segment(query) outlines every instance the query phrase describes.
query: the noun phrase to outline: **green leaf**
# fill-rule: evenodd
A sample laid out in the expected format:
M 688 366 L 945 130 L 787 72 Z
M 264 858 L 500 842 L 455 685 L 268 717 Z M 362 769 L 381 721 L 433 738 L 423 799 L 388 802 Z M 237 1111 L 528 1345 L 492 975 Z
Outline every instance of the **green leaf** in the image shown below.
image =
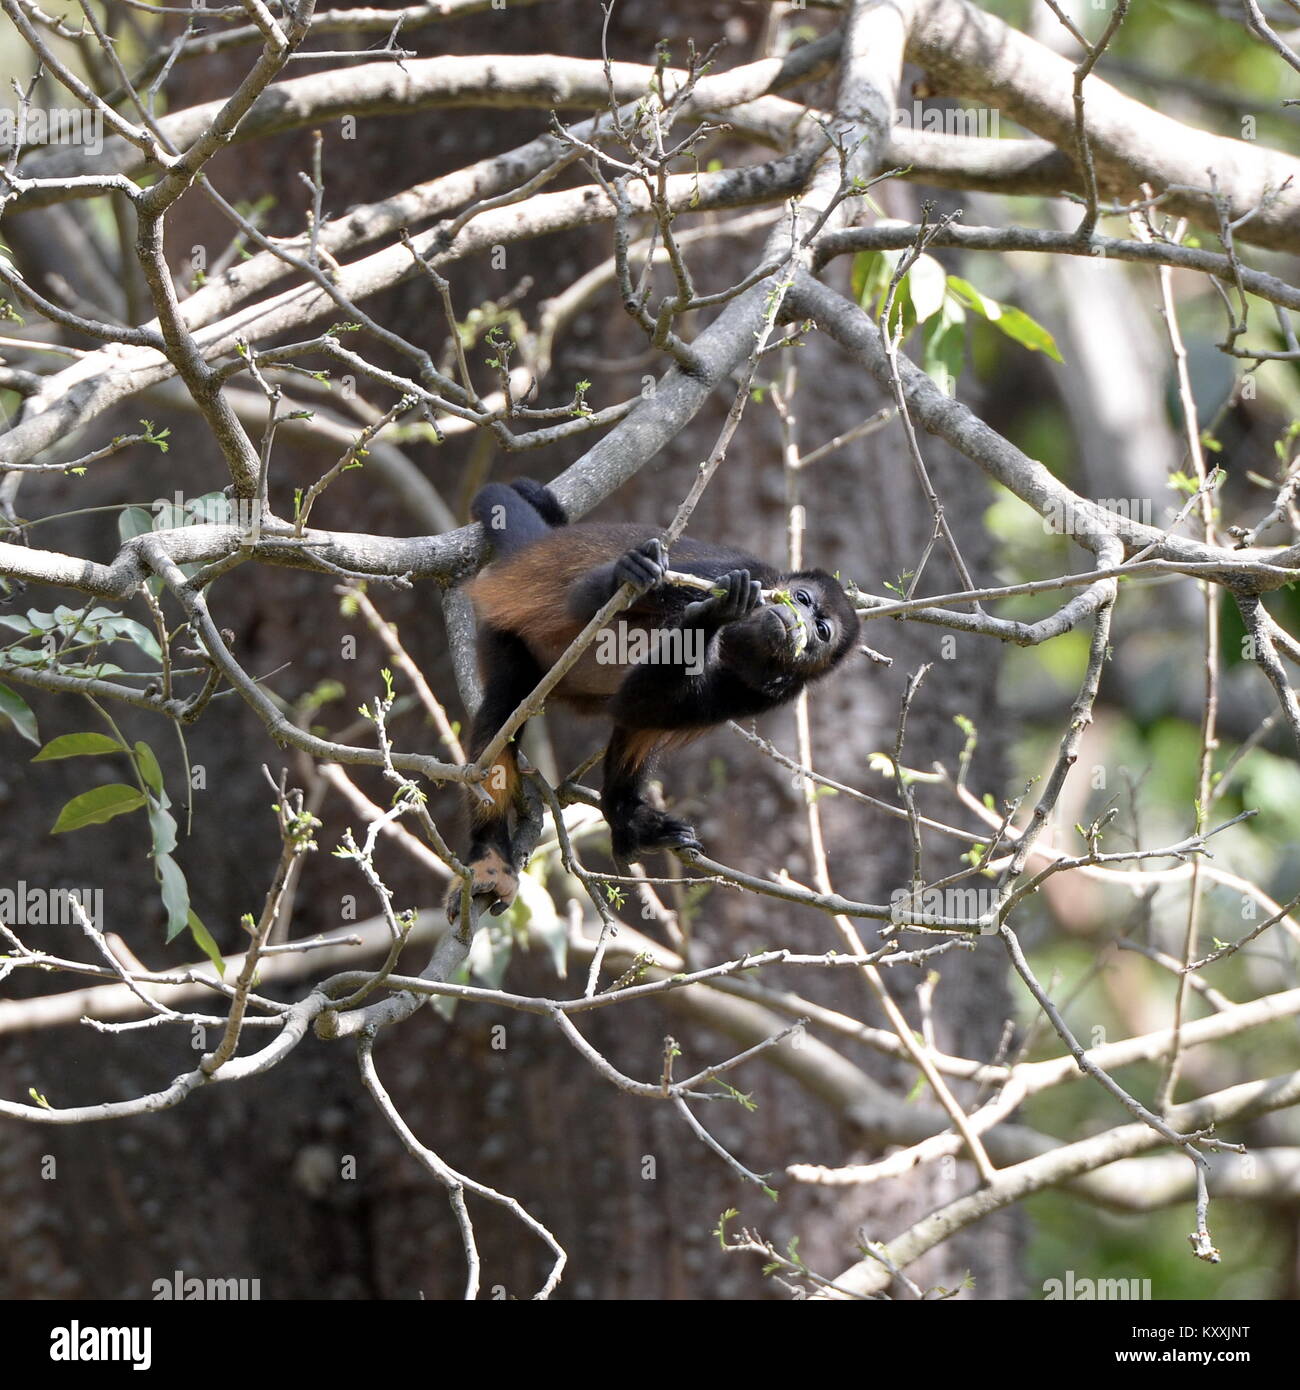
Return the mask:
M 230 524 L 235 513 L 230 499 L 223 493 L 218 491 L 205 494 L 186 503 L 186 510 L 196 523 L 207 524 Z
M 926 323 L 923 332 L 922 368 L 948 396 L 954 396 L 959 375 L 965 363 L 966 329 L 964 319 L 958 320 L 950 319 L 945 312 Z
M 1064 361 L 1051 333 L 1022 310 L 1017 308 L 1004 306 L 1002 314 L 995 322 L 995 326 L 1006 335 L 1030 350 L 1043 352 L 1058 364 Z
M 870 312 L 872 303 L 887 287 L 893 270 L 882 253 L 874 251 L 863 251 L 853 257 L 851 272 L 851 283 L 853 295 L 859 305 Z
M 18 734 L 34 744 L 40 743 L 36 717 L 24 700 L 17 693 L 7 686 L 0 684 L 0 715 L 9 720 Z
M 8 649 L 4 654 L 4 659 L 9 667 L 29 666 L 41 667 L 48 666 L 49 658 L 43 650 L 35 650 L 16 647 Z
M 220 951 L 208 930 L 194 911 L 189 909 L 187 919 L 187 925 L 194 941 L 212 963 L 220 976 L 225 977 L 225 963 Z
M 906 278 L 917 322 L 924 322 L 940 311 L 946 296 L 946 275 L 940 263 L 931 256 L 922 253 L 908 271 Z
M 96 755 L 126 751 L 124 745 L 116 739 L 100 732 L 88 732 L 61 735 L 50 741 L 32 758 L 33 762 L 58 760 L 77 756 Z
M 947 285 L 955 296 L 967 306 L 987 319 L 994 320 L 1002 313 L 1002 307 L 998 301 L 984 295 L 969 282 L 957 276 L 948 276 Z
M 177 823 L 166 808 L 150 798 L 147 810 L 151 831 L 155 858 L 169 854 L 175 849 L 177 842 Z
M 162 901 L 168 915 L 166 939 L 169 943 L 189 923 L 190 911 L 188 886 L 183 872 L 175 860 L 169 854 L 158 855 L 156 862 L 160 877 Z
M 95 788 L 72 799 L 61 810 L 51 833 L 56 834 L 106 822 L 120 815 L 131 812 L 145 804 L 145 797 L 138 789 L 122 784 L 111 784 Z
M 163 778 L 159 764 L 150 746 L 142 741 L 138 741 L 133 745 L 137 768 L 142 778 L 152 791 L 160 795 L 163 788 Z
M 500 989 L 511 958 L 513 946 L 513 938 L 506 923 L 494 918 L 487 929 L 476 932 L 467 960 L 472 975 L 491 989 Z
M 1056 362 L 1063 363 L 1063 359 L 1051 333 L 1022 310 L 1011 306 L 1006 306 L 979 291 L 967 281 L 957 276 L 948 276 L 947 283 L 949 290 L 964 304 L 982 316 L 1002 333 L 1030 350 L 1044 352 Z
M 437 1014 L 450 1023 L 454 1018 L 457 1008 L 458 1000 L 450 996 L 434 996 L 429 1007 Z M 464 984 L 469 983 L 470 975 L 468 963 L 463 961 L 451 974 L 449 983 Z
M 134 506 L 123 509 L 118 518 L 118 527 L 120 539 L 124 542 L 132 539 L 137 536 L 152 531 L 154 518 L 151 512 L 144 508 Z
M 153 632 L 135 620 L 115 614 L 100 616 L 90 614 L 99 633 L 106 640 L 129 640 L 154 661 L 161 665 L 162 661 L 161 649 Z

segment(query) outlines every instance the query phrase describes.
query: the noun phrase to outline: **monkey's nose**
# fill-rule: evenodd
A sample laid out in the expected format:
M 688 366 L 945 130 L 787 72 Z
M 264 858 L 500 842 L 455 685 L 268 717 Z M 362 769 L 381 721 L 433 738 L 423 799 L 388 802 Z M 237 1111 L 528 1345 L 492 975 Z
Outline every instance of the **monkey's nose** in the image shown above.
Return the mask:
M 767 611 L 774 615 L 775 619 L 783 629 L 787 639 L 796 644 L 800 643 L 801 627 L 798 615 L 789 605 L 779 602 L 768 605 Z
M 781 626 L 788 632 L 793 631 L 796 625 L 796 619 L 792 610 L 784 603 L 777 602 L 766 605 L 766 612 L 772 615 Z

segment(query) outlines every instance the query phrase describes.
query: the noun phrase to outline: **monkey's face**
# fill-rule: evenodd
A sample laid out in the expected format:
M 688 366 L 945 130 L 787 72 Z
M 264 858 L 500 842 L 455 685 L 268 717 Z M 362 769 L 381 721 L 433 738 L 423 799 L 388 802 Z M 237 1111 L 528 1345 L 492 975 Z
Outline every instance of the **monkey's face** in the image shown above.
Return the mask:
M 760 607 L 744 619 L 726 626 L 722 636 L 728 665 L 762 674 L 764 681 L 789 677 L 802 682 L 827 673 L 847 654 L 857 636 L 860 622 L 841 586 L 824 570 L 801 571 L 784 578 L 779 585 L 782 596 Z

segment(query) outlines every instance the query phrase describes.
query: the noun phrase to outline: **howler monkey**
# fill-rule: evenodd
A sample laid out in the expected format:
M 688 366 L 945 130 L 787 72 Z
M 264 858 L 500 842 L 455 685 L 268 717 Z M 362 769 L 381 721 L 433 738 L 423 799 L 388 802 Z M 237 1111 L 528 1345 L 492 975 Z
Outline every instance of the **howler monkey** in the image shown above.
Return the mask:
M 684 538 L 673 545 L 672 569 L 714 582 L 713 592 L 663 581 L 670 564 L 662 543 L 648 526 L 608 524 L 568 524 L 564 508 L 549 489 L 528 479 L 483 487 L 470 506 L 492 546 L 492 563 L 468 588 L 479 618 L 478 655 L 484 687 L 467 751 L 475 759 L 591 618 L 626 581 L 635 585 L 639 595 L 600 636 L 618 639 L 593 643 L 550 695 L 581 713 L 606 714 L 614 723 L 605 758 L 602 803 L 616 857 L 630 861 L 655 848 L 700 848 L 693 827 L 652 807 L 642 794 L 648 763 L 657 752 L 680 747 L 727 719 L 758 715 L 793 699 L 807 682 L 825 675 L 848 653 L 859 630 L 858 617 L 839 583 L 816 568 L 785 575 L 745 552 Z M 484 784 L 491 800 L 473 807 L 473 838 L 469 856 L 473 893 L 495 895 L 494 913 L 503 911 L 517 891 L 517 869 L 509 822 L 520 776 L 513 745 L 506 746 Z M 447 905 L 454 916 L 461 884 L 455 879 Z M 763 603 L 764 588 L 781 591 L 778 601 Z

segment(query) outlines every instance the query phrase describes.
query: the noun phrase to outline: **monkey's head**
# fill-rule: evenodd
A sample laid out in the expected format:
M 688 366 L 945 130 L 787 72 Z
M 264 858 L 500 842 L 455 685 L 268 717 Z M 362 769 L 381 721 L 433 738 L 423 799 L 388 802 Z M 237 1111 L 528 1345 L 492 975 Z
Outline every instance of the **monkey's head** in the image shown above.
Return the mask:
M 860 619 L 840 584 L 827 572 L 813 568 L 782 576 L 777 586 L 782 596 L 756 609 L 745 619 L 727 625 L 722 634 L 727 661 L 734 669 L 755 671 L 762 679 L 754 684 L 790 682 L 796 687 L 828 673 L 848 654 L 859 634 Z

